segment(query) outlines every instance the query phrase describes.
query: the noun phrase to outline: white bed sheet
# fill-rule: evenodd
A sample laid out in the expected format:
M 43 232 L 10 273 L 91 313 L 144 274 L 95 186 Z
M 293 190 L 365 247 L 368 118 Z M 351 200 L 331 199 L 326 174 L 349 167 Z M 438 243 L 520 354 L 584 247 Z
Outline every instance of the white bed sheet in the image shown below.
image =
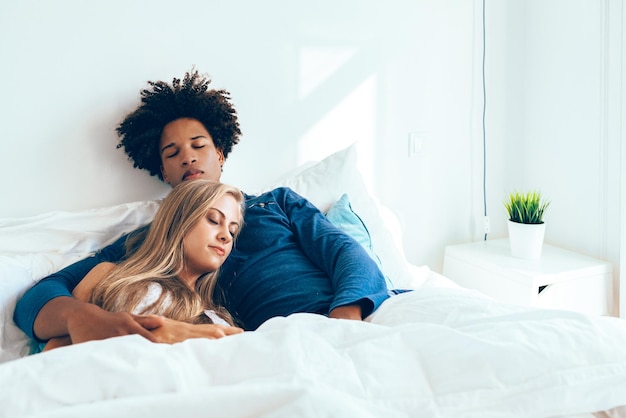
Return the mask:
M 498 303 L 465 289 L 428 287 L 391 298 L 366 322 L 335 320 L 307 313 L 271 319 L 256 331 L 212 341 L 196 339 L 173 345 L 152 344 L 136 335 L 80 344 L 0 364 L 0 415 L 8 417 L 25 416 L 101 417 L 120 416 L 162 417 L 209 415 L 224 417 L 314 417 L 321 416 L 400 417 L 573 417 L 626 405 L 626 322 L 616 318 L 591 317 L 572 312 L 532 309 Z

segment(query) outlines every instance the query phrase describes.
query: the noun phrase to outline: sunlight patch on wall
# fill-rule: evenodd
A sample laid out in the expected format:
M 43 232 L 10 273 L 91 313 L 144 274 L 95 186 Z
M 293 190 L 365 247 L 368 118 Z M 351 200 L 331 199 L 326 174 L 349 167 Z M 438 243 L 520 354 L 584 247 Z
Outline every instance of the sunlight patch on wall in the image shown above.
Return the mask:
M 349 61 L 357 52 L 357 48 L 335 47 L 321 47 L 310 46 L 300 49 L 299 64 L 299 69 L 298 98 L 303 99 L 321 85 L 337 70 Z
M 300 161 L 320 160 L 331 153 L 347 147 L 355 142 L 359 142 L 359 168 L 363 174 L 366 183 L 370 188 L 373 184 L 374 167 L 373 162 L 373 151 L 375 143 L 376 123 L 376 102 L 377 92 L 376 76 L 372 75 L 359 85 L 342 100 L 333 107 L 307 132 L 299 140 L 299 153 L 298 157 Z

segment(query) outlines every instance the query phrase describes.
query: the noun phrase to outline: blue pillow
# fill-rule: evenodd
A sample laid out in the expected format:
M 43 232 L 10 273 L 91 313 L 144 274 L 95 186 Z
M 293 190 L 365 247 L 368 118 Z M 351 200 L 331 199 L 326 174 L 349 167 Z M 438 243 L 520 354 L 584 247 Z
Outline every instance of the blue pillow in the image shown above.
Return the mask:
M 377 255 L 373 250 L 372 240 L 368 230 L 361 218 L 353 211 L 347 194 L 343 194 L 337 202 L 326 212 L 326 216 L 332 224 L 355 239 L 366 251 L 382 271 L 381 262 Z M 385 275 L 386 284 L 389 289 L 393 289 L 393 282 Z

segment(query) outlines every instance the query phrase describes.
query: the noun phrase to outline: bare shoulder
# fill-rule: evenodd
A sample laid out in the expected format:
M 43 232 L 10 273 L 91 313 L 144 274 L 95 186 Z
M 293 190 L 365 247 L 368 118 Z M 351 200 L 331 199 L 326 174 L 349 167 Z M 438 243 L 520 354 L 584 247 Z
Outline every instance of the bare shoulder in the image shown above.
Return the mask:
M 72 293 L 75 298 L 83 301 L 87 301 L 93 288 L 100 280 L 108 275 L 111 270 L 115 267 L 115 263 L 107 262 L 102 262 L 93 267 L 75 288 Z

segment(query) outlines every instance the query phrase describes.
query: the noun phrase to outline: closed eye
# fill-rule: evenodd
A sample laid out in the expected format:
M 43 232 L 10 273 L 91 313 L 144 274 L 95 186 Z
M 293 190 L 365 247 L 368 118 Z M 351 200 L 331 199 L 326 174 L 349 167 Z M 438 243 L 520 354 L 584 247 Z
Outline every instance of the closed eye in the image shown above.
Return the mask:
M 210 224 L 219 226 L 224 224 L 224 223 L 228 222 L 228 231 L 232 238 L 235 238 L 238 234 L 240 230 L 240 224 L 234 221 L 230 222 L 226 219 L 224 215 L 220 210 L 215 208 L 211 208 L 206 218 Z

